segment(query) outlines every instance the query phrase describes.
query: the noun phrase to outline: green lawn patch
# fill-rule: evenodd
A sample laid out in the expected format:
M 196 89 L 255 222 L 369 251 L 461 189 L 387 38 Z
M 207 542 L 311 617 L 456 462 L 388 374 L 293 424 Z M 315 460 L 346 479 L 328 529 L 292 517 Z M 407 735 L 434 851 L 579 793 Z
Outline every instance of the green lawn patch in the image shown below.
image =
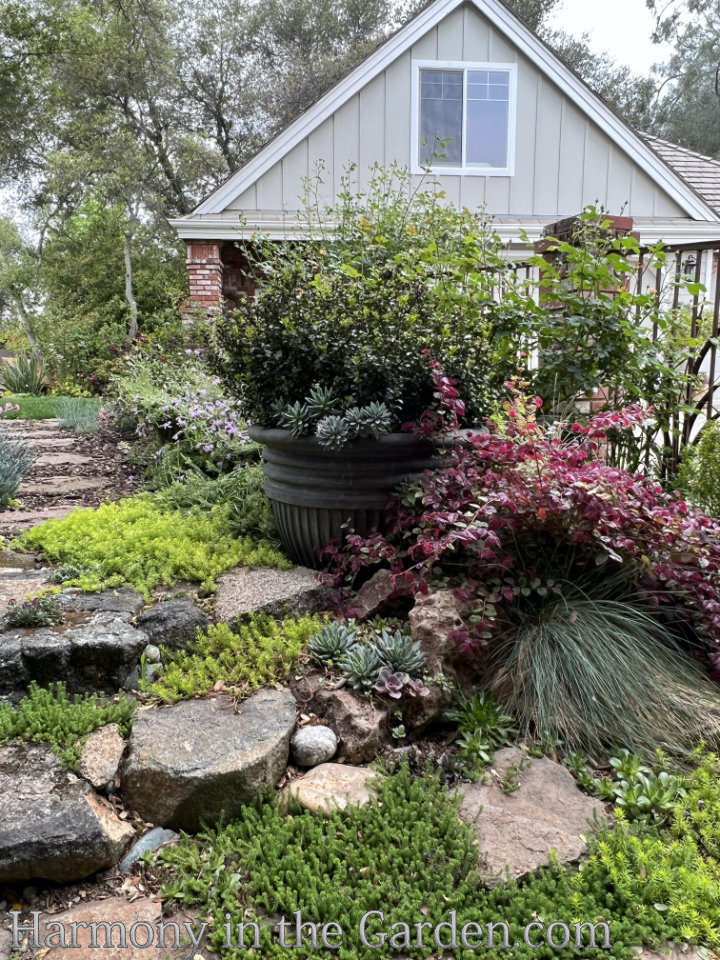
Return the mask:
M 89 592 L 124 585 L 133 586 L 146 597 L 159 585 L 171 586 L 180 581 L 198 582 L 206 593 L 214 590 L 217 576 L 237 566 L 264 566 L 287 569 L 292 565 L 285 557 L 264 541 L 233 537 L 228 531 L 228 506 L 219 504 L 206 512 L 163 509 L 148 495 L 141 495 L 92 509 L 77 510 L 62 520 L 51 520 L 23 534 L 14 544 L 21 549 L 41 551 L 51 563 L 96 565 L 96 570 L 84 573 L 67 582 Z
M 720 876 L 717 851 L 706 843 L 717 834 L 719 760 L 713 756 L 689 779 L 686 799 L 678 807 L 678 825 L 671 831 L 621 821 L 590 842 L 590 856 L 579 871 L 551 866 L 523 883 L 487 890 L 478 876 L 475 828 L 458 820 L 457 801 L 433 774 L 413 780 L 406 766 L 380 784 L 378 803 L 322 817 L 292 807 L 289 815 L 271 801 L 248 808 L 240 819 L 193 837 L 185 836 L 177 847 L 162 850 L 157 859 L 164 882 L 163 894 L 185 907 L 196 906 L 210 925 L 212 946 L 227 953 L 225 923 L 231 919 L 234 943 L 238 942 L 235 925 L 263 915 L 280 915 L 291 920 L 298 909 L 304 922 L 339 924 L 344 934 L 340 950 L 300 950 L 298 957 L 334 957 L 351 960 L 404 953 L 415 958 L 440 955 L 426 931 L 424 948 L 417 949 L 415 923 L 441 924 L 456 910 L 459 947 L 451 955 L 466 958 L 488 955 L 477 944 L 474 950 L 460 947 L 460 929 L 470 922 L 480 923 L 487 938 L 487 924 L 505 922 L 516 950 L 502 949 L 502 930 L 495 931 L 493 956 L 549 959 L 576 956 L 574 924 L 606 921 L 610 928 L 610 949 L 603 949 L 604 938 L 598 931 L 596 949 L 588 948 L 589 928 L 579 929 L 582 956 L 632 958 L 634 945 L 685 940 L 715 948 L 720 942 Z M 572 937 L 567 950 L 524 946 L 524 927 L 534 922 L 568 924 Z M 261 924 L 261 956 L 284 958 L 294 938 L 290 932 L 283 949 L 276 933 Z M 367 924 L 366 939 L 379 945 L 379 934 L 387 935 L 381 952 L 362 946 L 358 933 L 362 917 L 371 910 L 384 913 Z M 404 929 L 393 923 L 408 924 L 413 945 L 409 950 Z M 531 931 L 532 942 L 542 943 L 543 931 Z M 555 942 L 562 942 L 562 930 L 554 930 Z M 707 816 L 714 818 L 714 828 L 707 829 Z M 245 945 L 252 945 L 252 930 Z
M 321 629 L 323 621 L 318 617 L 305 617 L 277 622 L 265 615 L 256 615 L 233 631 L 227 624 L 219 624 L 199 633 L 197 640 L 185 650 L 173 651 L 163 648 L 162 660 L 165 670 L 160 680 L 152 684 L 141 684 L 141 688 L 163 702 L 169 703 L 209 694 L 219 682 L 239 696 L 247 696 L 261 687 L 285 680 L 311 638 Z
M 18 741 L 48 744 L 55 754 L 71 769 L 77 769 L 84 741 L 93 730 L 111 723 L 117 723 L 124 738 L 129 735 L 136 702 L 121 695 L 117 703 L 105 703 L 99 696 L 90 694 L 71 698 L 67 692 L 65 684 L 59 683 L 47 689 L 39 688 L 36 683 L 31 683 L 28 695 L 15 707 L 7 703 L 0 703 L 0 745 Z
M 19 411 L 12 410 L 3 415 L 3 419 L 23 419 L 36 420 L 60 418 L 64 400 L 72 399 L 77 408 L 87 408 L 88 416 L 97 412 L 99 403 L 98 398 L 67 398 L 59 396 L 37 396 L 26 394 L 20 395 L 6 395 L 2 397 L 3 404 L 11 403 L 20 407 Z

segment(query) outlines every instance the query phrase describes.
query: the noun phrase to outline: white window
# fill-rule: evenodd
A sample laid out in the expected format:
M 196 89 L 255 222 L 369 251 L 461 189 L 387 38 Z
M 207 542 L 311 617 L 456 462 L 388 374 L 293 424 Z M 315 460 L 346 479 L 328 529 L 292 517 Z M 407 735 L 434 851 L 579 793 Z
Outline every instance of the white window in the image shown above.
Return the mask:
M 517 67 L 513 64 L 487 64 L 432 61 L 415 61 L 413 65 L 413 155 L 415 173 L 427 167 L 439 173 L 458 173 L 488 176 L 512 176 L 514 171 Z

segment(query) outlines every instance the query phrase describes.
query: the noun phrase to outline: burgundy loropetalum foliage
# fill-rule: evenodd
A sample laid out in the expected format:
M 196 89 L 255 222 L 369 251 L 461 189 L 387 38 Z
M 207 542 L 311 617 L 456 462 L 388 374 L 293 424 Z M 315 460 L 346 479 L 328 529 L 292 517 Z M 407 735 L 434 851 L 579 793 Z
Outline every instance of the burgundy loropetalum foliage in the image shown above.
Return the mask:
M 506 384 L 512 394 L 503 422 L 475 432 L 456 432 L 462 408 L 453 383 L 433 361 L 439 413 L 427 414 L 418 430 L 442 429 L 446 445 L 451 430 L 457 439 L 443 449 L 443 465 L 392 503 L 389 534 L 350 538 L 344 553 L 330 549 L 337 584 L 363 568 L 383 562 L 414 592 L 426 593 L 431 585 L 451 585 L 470 610 L 465 627 L 455 634 L 460 647 L 470 653 L 513 624 L 513 610 L 543 603 L 562 592 L 562 582 L 582 583 L 625 568 L 639 597 L 657 605 L 682 634 L 701 637 L 716 667 L 720 667 L 720 523 L 695 510 L 645 475 L 631 474 L 602 462 L 603 448 L 610 433 L 638 428 L 652 413 L 635 406 L 593 417 L 588 423 L 542 425 L 536 418 L 542 401 L 523 397 L 522 384 Z

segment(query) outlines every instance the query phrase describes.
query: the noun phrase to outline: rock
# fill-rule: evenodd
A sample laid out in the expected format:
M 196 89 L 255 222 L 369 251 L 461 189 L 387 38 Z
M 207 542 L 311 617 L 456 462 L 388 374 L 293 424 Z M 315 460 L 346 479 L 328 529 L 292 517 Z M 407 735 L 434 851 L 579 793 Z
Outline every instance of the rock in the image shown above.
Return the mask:
M 0 617 L 4 616 L 8 611 L 12 603 L 23 603 L 29 595 L 38 592 L 47 582 L 48 570 L 32 570 L 20 567 L 16 568 L 0 567 Z
M 156 664 L 160 663 L 161 657 L 160 649 L 155 644 L 148 644 L 143 652 L 143 656 L 148 664 Z
M 72 612 L 96 612 L 120 614 L 125 614 L 131 617 L 137 615 L 144 607 L 145 601 L 141 594 L 130 588 L 122 588 L 115 590 L 108 590 L 96 593 L 84 593 L 74 590 L 64 591 L 59 598 L 65 610 Z
M 290 736 L 295 725 L 296 703 L 288 691 L 262 690 L 234 709 L 230 698 L 187 701 L 168 707 L 142 712 L 135 722 L 122 779 L 122 791 L 127 803 L 148 821 L 175 829 L 198 830 L 201 821 L 212 823 L 224 812 L 230 818 L 262 791 L 275 785 L 284 772 L 288 757 Z
M 412 638 L 419 643 L 426 657 L 426 672 L 431 676 L 441 673 L 454 678 L 457 666 L 467 672 L 468 660 L 467 655 L 460 655 L 451 633 L 463 626 L 462 616 L 468 605 L 454 596 L 453 590 L 440 590 L 425 596 L 418 596 L 409 615 Z
M 75 505 L 69 505 L 48 507 L 35 510 L 8 510 L 0 511 L 0 531 L 7 536 L 17 536 L 23 531 L 39 525 L 50 519 L 61 519 L 67 516 L 76 509 Z
M 149 896 L 130 901 L 121 896 L 79 904 L 61 913 L 40 915 L 39 922 L 41 944 L 46 945 L 50 937 L 50 950 L 41 952 L 46 960 L 97 960 L 98 954 L 106 960 L 162 960 L 170 952 L 158 943 L 158 924 L 162 919 L 162 904 Z M 169 949 L 174 945 L 173 928 L 167 927 L 166 945 Z M 96 927 L 96 947 L 91 947 L 92 923 L 111 925 Z M 63 931 L 65 945 L 51 946 L 59 940 L 59 931 Z M 76 930 L 76 946 L 72 946 L 72 930 Z M 153 935 L 153 943 L 149 942 L 151 931 Z
M 604 817 L 603 803 L 582 793 L 568 769 L 547 758 L 531 759 L 517 748 L 505 748 L 496 753 L 485 783 L 464 784 L 456 788 L 463 798 L 460 815 L 476 827 L 479 841 L 479 849 L 484 856 L 486 881 L 491 886 L 502 882 L 507 877 L 520 878 L 547 864 L 549 850 L 555 850 L 561 863 L 571 863 L 581 858 L 587 851 L 585 836 L 591 832 L 594 815 Z M 518 786 L 513 792 L 504 792 L 499 784 L 504 781 Z
M 30 678 L 22 656 L 22 645 L 20 637 L 0 633 L 0 697 L 7 697 L 19 699 L 28 687 Z
M 687 944 L 683 944 L 667 943 L 660 946 L 656 949 L 645 947 L 638 948 L 637 953 L 638 960 L 707 960 L 708 952 L 700 947 Z M 600 936 L 598 936 L 598 943 L 602 943 Z
M 369 762 L 381 751 L 387 737 L 388 727 L 388 711 L 369 700 L 346 689 L 330 689 L 320 687 L 306 709 L 313 712 L 335 731 L 340 741 L 339 756 L 354 764 Z
M 138 691 L 140 681 L 139 668 L 137 667 L 132 669 L 123 683 L 122 689 L 126 692 Z
M 90 467 L 93 463 L 91 458 L 78 454 L 67 453 L 63 451 L 54 453 L 50 452 L 40 455 L 35 462 L 36 467 L 71 466 L 77 466 Z
M 50 750 L 44 746 L 24 747 L 0 747 L 0 795 L 2 799 L 2 817 L 0 821 L 0 881 L 20 881 L 38 878 L 59 882 L 74 882 L 115 864 L 135 834 L 133 828 L 119 819 L 109 805 L 95 794 L 87 783 L 66 770 Z
M 5 549 L 0 551 L 0 570 L 7 568 L 20 568 L 28 570 L 35 570 L 36 554 Z
M 263 612 L 271 616 L 315 613 L 323 608 L 324 591 L 317 580 L 315 571 L 302 567 L 295 567 L 289 570 L 280 570 L 269 568 L 252 568 L 240 567 L 218 578 L 214 604 L 215 616 L 219 622 L 231 623 L 252 613 Z
M 91 783 L 94 788 L 98 790 L 104 789 L 107 783 L 115 778 L 125 747 L 125 741 L 121 738 L 118 724 L 112 723 L 91 732 L 83 748 L 78 771 L 79 775 Z
M 121 613 L 96 613 L 77 617 L 74 621 L 47 628 L 16 630 L 0 636 L 0 659 L 7 660 L 16 682 L 34 680 L 42 686 L 61 678 L 66 681 L 69 692 L 103 691 L 114 692 L 120 689 L 136 665 L 147 642 L 145 634 L 128 624 L 129 615 Z M 9 687 L 9 681 L 4 676 L 0 683 L 0 688 Z M 18 642 L 20 647 L 20 657 L 16 656 Z M 12 695 L 14 690 L 7 690 L 5 695 Z M 15 694 L 22 692 L 15 688 Z
M 19 497 L 45 495 L 66 499 L 72 499 L 81 494 L 104 489 L 108 483 L 104 477 L 86 478 L 63 475 L 61 476 L 46 476 L 34 480 L 21 483 L 18 489 Z
M 299 801 L 302 806 L 311 812 L 327 814 L 344 809 L 349 805 L 366 806 L 377 793 L 376 789 L 369 784 L 377 780 L 378 774 L 364 767 L 355 767 L 347 765 L 330 763 L 317 766 L 301 778 L 288 784 L 281 792 L 284 800 L 290 797 Z
M 338 745 L 337 736 L 333 730 L 326 726 L 317 725 L 300 728 L 293 736 L 291 742 L 291 753 L 293 761 L 298 767 L 313 767 L 330 761 L 337 751 Z
M 145 632 L 151 643 L 178 649 L 183 649 L 196 639 L 197 631 L 206 629 L 209 622 L 207 617 L 191 599 L 174 599 L 160 603 L 141 614 L 137 620 L 137 626 Z
M 147 832 L 134 844 L 118 866 L 118 872 L 123 873 L 128 873 L 139 860 L 144 853 L 149 851 L 154 852 L 164 845 L 177 839 L 179 835 L 174 831 L 156 827 Z
M 393 598 L 409 595 L 402 585 L 396 586 L 391 570 L 379 569 L 357 592 L 348 605 L 345 612 L 348 618 L 364 621 L 381 614 Z

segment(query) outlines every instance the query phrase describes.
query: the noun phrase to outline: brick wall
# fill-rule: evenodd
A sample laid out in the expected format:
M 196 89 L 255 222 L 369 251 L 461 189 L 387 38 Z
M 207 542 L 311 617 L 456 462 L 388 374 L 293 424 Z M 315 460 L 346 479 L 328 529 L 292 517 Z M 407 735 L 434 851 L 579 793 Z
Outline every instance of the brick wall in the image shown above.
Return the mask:
M 201 310 L 206 313 L 218 313 L 223 306 L 232 309 L 242 295 L 253 296 L 255 289 L 255 285 L 250 264 L 243 250 L 233 241 L 199 241 L 189 240 L 187 244 L 187 255 L 186 262 L 189 278 L 189 307 Z
M 198 307 L 209 313 L 219 311 L 221 306 L 223 277 L 223 265 L 221 257 L 221 246 L 220 242 L 188 241 L 187 246 L 187 256 L 186 261 L 189 278 L 189 298 L 191 307 Z

